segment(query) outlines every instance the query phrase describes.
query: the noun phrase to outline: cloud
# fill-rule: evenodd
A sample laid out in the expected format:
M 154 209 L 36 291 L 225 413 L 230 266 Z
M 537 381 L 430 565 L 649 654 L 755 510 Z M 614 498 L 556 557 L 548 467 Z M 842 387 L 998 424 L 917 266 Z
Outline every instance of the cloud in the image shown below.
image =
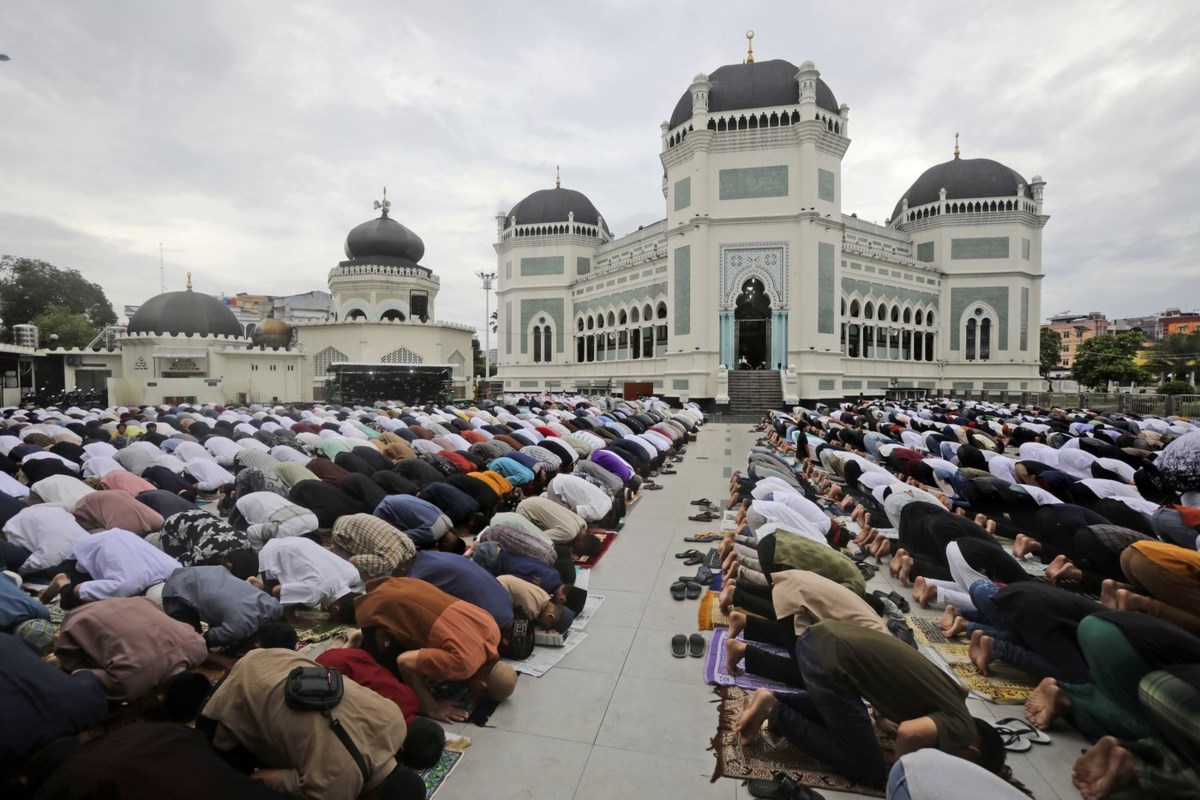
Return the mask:
M 348 230 L 371 216 L 371 203 L 387 184 L 395 216 L 426 241 L 425 263 L 442 278 L 442 317 L 482 327 L 484 298 L 474 271 L 495 268 L 495 216 L 534 190 L 549 187 L 560 164 L 565 186 L 586 192 L 619 235 L 664 217 L 658 130 L 695 73 L 742 60 L 748 28 L 754 28 L 756 57 L 814 61 L 840 101 L 850 104 L 852 145 L 843 163 L 843 210 L 880 222 L 923 170 L 949 158 L 956 129 L 967 157 L 989 157 L 1047 181 L 1043 309 L 1103 310 L 1116 317 L 1196 302 L 1178 290 L 1195 273 L 1200 145 L 1196 139 L 1200 77 L 1191 47 L 1200 32 L 1200 11 L 1191 4 L 1032 3 L 963 9 L 938 4 L 703 8 L 677 0 L 658 4 L 457 4 L 218 2 L 191 5 L 67 2 L 7 5 L 0 12 L 1 49 L 13 59 L 0 65 L 5 192 L 0 193 L 0 252 L 40 258 L 79 270 L 104 287 L 117 309 L 157 293 L 161 241 L 169 289 L 181 288 L 187 270 L 202 291 L 287 293 L 323 288 Z

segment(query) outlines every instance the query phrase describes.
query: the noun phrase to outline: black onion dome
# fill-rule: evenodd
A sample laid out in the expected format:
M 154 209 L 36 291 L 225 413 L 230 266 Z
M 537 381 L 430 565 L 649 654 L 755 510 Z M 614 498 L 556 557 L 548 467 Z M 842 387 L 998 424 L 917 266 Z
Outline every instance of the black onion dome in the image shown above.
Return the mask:
M 896 204 L 891 219 L 896 221 L 902 212 L 903 202 L 906 197 L 910 208 L 920 206 L 937 201 L 943 188 L 947 189 L 947 200 L 978 198 L 1016 197 L 1018 186 L 1023 186 L 1022 196 L 1032 198 L 1028 182 L 1016 171 L 991 159 L 964 159 L 956 158 L 927 169 L 908 190 Z
M 785 60 L 777 59 L 722 66 L 707 77 L 712 86 L 709 92 L 708 105 L 710 113 L 793 105 L 799 102 L 799 88 L 796 78 L 799 68 Z M 692 98 L 690 88 L 680 98 L 669 120 L 669 128 L 673 129 L 692 117 Z M 839 113 L 839 106 L 831 90 L 825 82 L 818 77 L 816 91 L 817 106 L 833 113 Z
M 242 328 L 233 312 L 217 298 L 188 290 L 164 293 L 147 300 L 132 317 L 127 329 L 129 333 L 175 334 L 203 336 L 217 335 L 242 336 Z
M 388 257 L 404 259 L 417 264 L 423 256 L 425 251 L 424 243 L 419 236 L 400 223 L 387 216 L 386 212 L 379 218 L 365 222 L 352 229 L 346 239 L 344 250 L 348 259 L 360 259 L 374 257 Z
M 600 225 L 600 214 L 588 197 L 579 191 L 557 187 L 555 188 L 536 191 L 514 205 L 508 215 L 510 219 L 515 217 L 517 225 L 568 222 L 573 211 L 575 222 L 590 225 Z

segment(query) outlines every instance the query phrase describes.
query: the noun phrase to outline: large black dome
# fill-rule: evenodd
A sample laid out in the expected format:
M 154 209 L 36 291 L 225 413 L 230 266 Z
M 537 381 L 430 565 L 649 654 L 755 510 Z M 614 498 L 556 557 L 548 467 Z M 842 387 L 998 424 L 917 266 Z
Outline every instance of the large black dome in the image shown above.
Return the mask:
M 709 92 L 708 105 L 710 113 L 791 105 L 799 102 L 799 88 L 795 77 L 799 68 L 787 61 L 777 59 L 722 66 L 707 77 L 712 86 Z M 682 95 L 669 119 L 669 128 L 674 128 L 692 117 L 692 97 L 689 89 Z M 831 90 L 825 82 L 818 77 L 816 96 L 817 106 L 833 113 L 839 113 L 839 106 Z
M 1022 197 L 1032 197 L 1028 182 L 1018 173 L 1005 165 L 990 159 L 954 159 L 930 168 L 921 175 L 896 204 L 891 219 L 896 222 L 902 212 L 903 202 L 906 197 L 910 208 L 937 201 L 943 188 L 947 189 L 947 199 L 956 199 L 1016 197 L 1018 185 L 1024 187 Z
M 164 293 L 147 300 L 132 317 L 127 329 L 128 333 L 176 334 L 203 336 L 217 335 L 242 336 L 242 329 L 233 312 L 219 300 L 211 296 L 189 290 Z
M 574 212 L 574 221 L 589 225 L 599 225 L 600 213 L 583 192 L 557 187 L 555 188 L 536 191 L 514 205 L 508 215 L 510 219 L 515 217 L 517 225 L 568 222 L 570 213 Z
M 357 259 L 373 257 L 390 257 L 404 259 L 417 264 L 424 255 L 425 247 L 420 237 L 400 223 L 388 217 L 386 212 L 379 218 L 365 222 L 352 229 L 346 239 L 344 250 L 348 259 Z

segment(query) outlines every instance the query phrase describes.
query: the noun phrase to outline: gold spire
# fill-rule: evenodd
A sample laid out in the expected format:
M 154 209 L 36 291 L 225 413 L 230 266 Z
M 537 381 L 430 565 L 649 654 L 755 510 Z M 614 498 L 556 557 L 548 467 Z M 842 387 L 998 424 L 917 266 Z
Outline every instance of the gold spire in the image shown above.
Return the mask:
M 745 63 L 754 63 L 754 56 L 752 46 L 752 41 L 755 35 L 753 30 L 748 30 L 745 35 L 748 43 L 748 50 Z
M 955 144 L 953 152 L 954 159 L 959 159 L 960 155 L 959 140 L 959 134 L 956 130 L 955 137 Z
M 556 164 L 556 188 L 561 188 L 560 171 L 560 167 Z
M 187 274 L 186 291 L 191 292 L 193 289 L 191 277 L 191 273 L 190 270 Z

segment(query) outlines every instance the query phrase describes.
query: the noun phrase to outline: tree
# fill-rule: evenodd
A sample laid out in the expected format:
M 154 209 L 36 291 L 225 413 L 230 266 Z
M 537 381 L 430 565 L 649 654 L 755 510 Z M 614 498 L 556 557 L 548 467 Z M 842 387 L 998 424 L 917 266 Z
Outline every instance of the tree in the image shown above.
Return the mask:
M 83 314 L 78 314 L 60 306 L 51 306 L 47 311 L 34 318 L 32 322 L 40 329 L 42 347 L 62 347 L 66 348 L 85 347 L 94 339 L 98 331 Z
M 1195 388 L 1192 384 L 1185 380 L 1174 380 L 1163 383 L 1158 389 L 1159 394 L 1174 395 L 1195 394 Z
M 477 336 L 472 336 L 472 342 L 473 364 L 473 376 L 478 379 L 484 377 L 486 365 L 484 354 Z
M 1117 334 L 1104 334 L 1084 340 L 1076 349 L 1072 377 L 1081 385 L 1094 390 L 1105 390 L 1111 381 L 1124 385 L 1150 380 L 1150 374 L 1136 363 L 1135 359 L 1143 344 L 1144 335 L 1137 331 L 1129 331 Z
M 1146 367 L 1164 381 L 1173 380 L 1188 382 L 1195 373 L 1200 362 L 1200 331 L 1188 334 L 1173 334 L 1157 342 L 1152 349 Z
M 1042 328 L 1040 335 L 1040 363 L 1039 372 L 1043 379 L 1049 380 L 1050 373 L 1058 367 L 1062 360 L 1062 335 L 1058 332 L 1048 328 Z
M 6 255 L 0 258 L 0 341 L 11 341 L 11 326 L 28 323 L 55 308 L 84 317 L 93 330 L 93 335 L 106 325 L 115 324 L 117 317 L 101 286 L 84 279 L 77 270 L 60 268 L 41 260 Z

